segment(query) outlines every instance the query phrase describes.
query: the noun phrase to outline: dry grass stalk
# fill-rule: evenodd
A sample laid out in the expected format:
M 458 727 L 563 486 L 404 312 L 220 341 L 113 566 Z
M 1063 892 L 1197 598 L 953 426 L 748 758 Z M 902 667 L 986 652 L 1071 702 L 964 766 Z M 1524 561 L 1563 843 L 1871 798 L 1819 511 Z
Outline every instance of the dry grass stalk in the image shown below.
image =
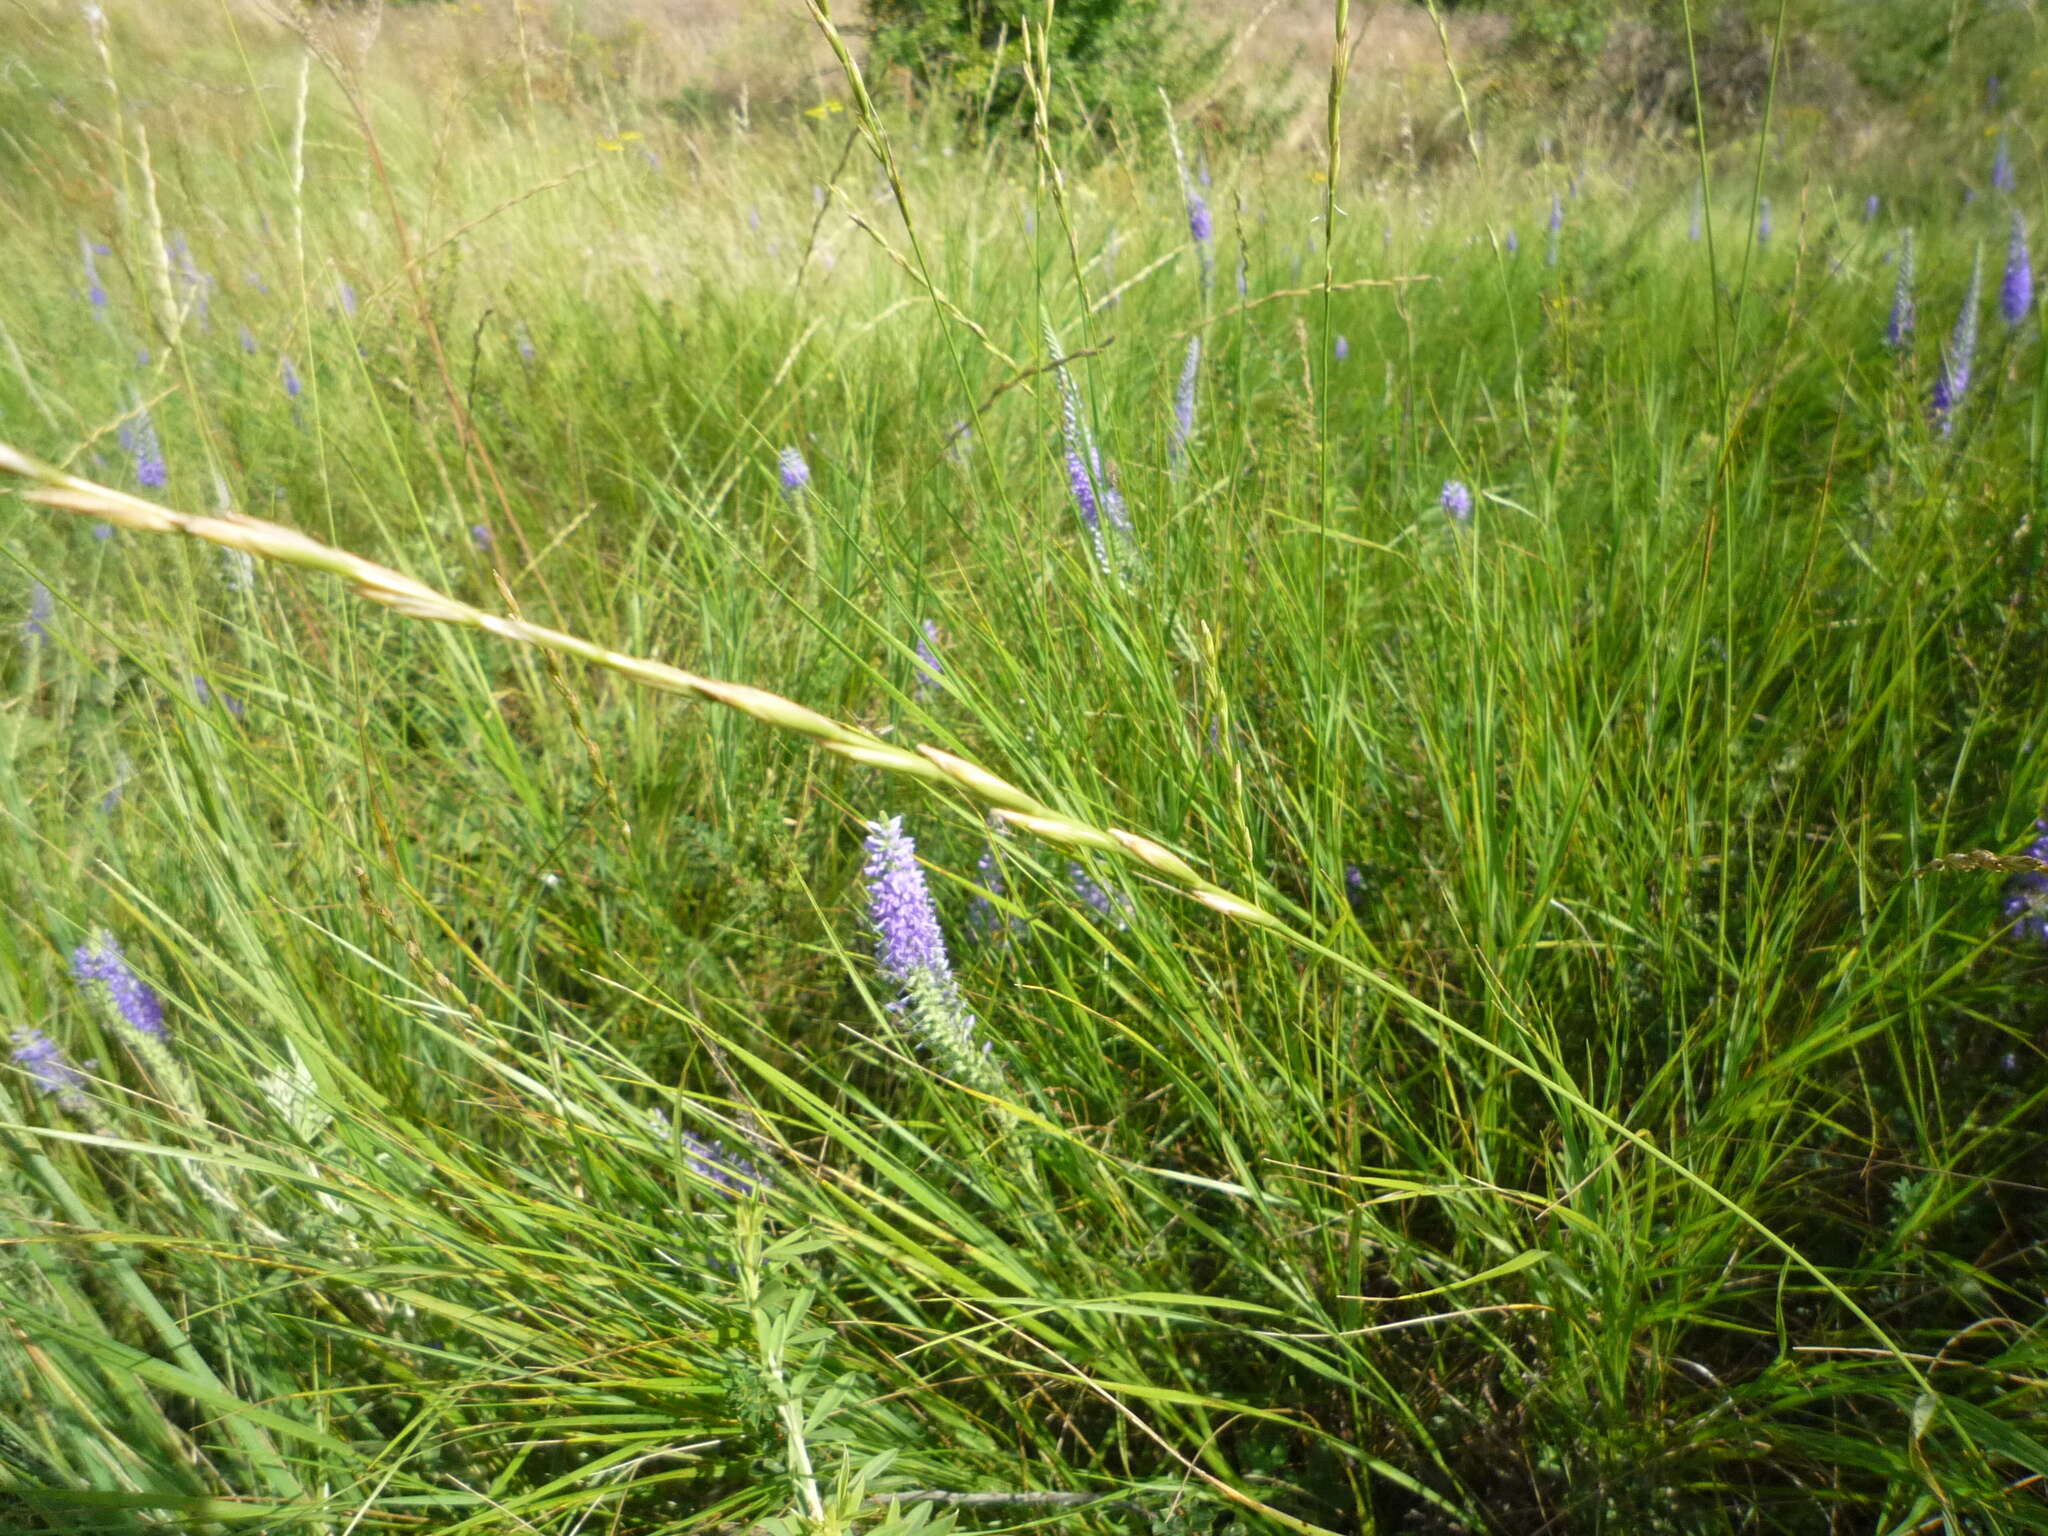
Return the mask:
M 17 493 L 32 503 L 99 519 L 139 533 L 178 533 L 274 562 L 325 572 L 347 581 L 358 595 L 413 618 L 474 629 L 597 665 L 645 686 L 725 705 L 768 725 L 811 738 L 825 749 L 853 761 L 938 786 L 956 785 L 994 808 L 997 816 L 1058 846 L 1124 854 L 1210 909 L 1257 926 L 1282 928 L 1279 918 L 1198 875 L 1185 861 L 1150 839 L 1115 828 L 1103 829 L 1059 812 L 979 765 L 932 747 L 906 749 L 821 714 L 785 697 L 741 683 L 704 677 L 652 660 L 625 655 L 566 632 L 473 607 L 398 571 L 326 545 L 286 526 L 231 511 L 212 516 L 183 513 L 68 473 L 0 443 L 0 470 L 28 483 Z

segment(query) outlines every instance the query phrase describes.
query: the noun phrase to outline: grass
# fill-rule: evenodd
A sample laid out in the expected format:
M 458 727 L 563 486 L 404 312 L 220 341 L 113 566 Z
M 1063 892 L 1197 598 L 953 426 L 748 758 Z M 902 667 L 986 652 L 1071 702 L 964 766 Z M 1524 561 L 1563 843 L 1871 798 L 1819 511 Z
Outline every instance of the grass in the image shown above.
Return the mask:
M 46 1032 L 88 1075 L 78 1104 L 0 1070 L 0 1527 L 12 1531 L 1399 1531 L 2046 1530 L 2042 959 L 2000 915 L 2001 865 L 2041 814 L 2043 346 L 1987 307 L 1974 384 L 1947 435 L 1926 414 L 1934 370 L 1978 246 L 1990 277 L 2040 168 L 2015 132 L 2020 194 L 1958 201 L 1991 160 L 1981 107 L 1920 124 L 1946 170 L 1842 157 L 1819 121 L 1711 147 L 1713 247 L 1687 240 L 1696 165 L 1593 141 L 1568 164 L 1518 153 L 1545 125 L 1489 121 L 1480 154 L 1411 179 L 1355 141 L 1340 164 L 1211 152 L 1217 278 L 1204 290 L 1170 161 L 949 140 L 937 114 L 756 112 L 748 132 L 663 120 L 570 48 L 479 72 L 453 100 L 198 9 L 175 38 L 24 13 L 44 52 L 3 84 L 11 284 L 0 299 L 0 440 L 120 492 L 139 489 L 119 435 L 146 405 L 169 468 L 164 507 L 269 518 L 496 615 L 795 700 L 866 745 L 871 762 L 545 649 L 367 604 L 331 578 L 172 537 L 6 500 L 0 602 L 51 612 L 0 654 L 0 1021 Z M 917 840 L 998 1087 L 950 1081 L 875 967 L 859 878 L 863 824 L 900 814 Z M 1155 839 L 1281 926 L 1233 922 L 1133 859 L 990 828 L 983 799 L 902 771 L 922 744 L 978 762 L 1058 817 Z M 1102 574 L 1067 494 L 1051 327 L 1136 528 L 1121 575 Z M 104 926 L 166 1003 L 170 1045 L 151 1045 L 71 978 L 69 953 Z M 1882 345 L 1899 233 L 1916 231 L 1921 334 L 1904 358 Z M 1169 455 L 1174 393 L 1192 333 L 1204 343 L 1186 464 Z M 104 310 L 87 299 L 79 241 L 98 242 Z M 1469 525 L 1439 510 L 1448 479 L 1475 490 Z M 777 484 L 785 445 L 813 470 L 800 495 Z M 894 194 L 855 126 L 890 147 Z

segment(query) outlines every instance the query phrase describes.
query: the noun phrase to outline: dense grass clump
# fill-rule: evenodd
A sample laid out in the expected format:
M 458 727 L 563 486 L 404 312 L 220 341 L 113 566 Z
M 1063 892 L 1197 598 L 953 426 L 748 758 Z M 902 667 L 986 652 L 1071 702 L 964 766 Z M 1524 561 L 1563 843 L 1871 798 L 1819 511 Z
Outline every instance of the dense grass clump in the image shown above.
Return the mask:
M 174 49 L 50 12 L 36 69 L 3 76 L 0 434 L 25 495 L 0 501 L 0 1030 L 0 1529 L 573 1532 L 1079 1529 L 1128 1532 L 2047 1531 L 2048 978 L 2041 516 L 2048 382 L 2024 245 L 2042 184 L 2028 136 L 1956 107 L 1918 171 L 1799 118 L 1699 159 L 1587 143 L 1558 159 L 1542 125 L 1482 121 L 1464 163 L 1417 178 L 1335 156 L 1206 162 L 1192 121 L 1169 156 L 1066 166 L 1054 136 L 967 146 L 846 86 L 817 114 L 715 133 L 666 125 L 538 46 L 451 102 L 382 75 L 355 27 L 301 36 L 199 17 Z

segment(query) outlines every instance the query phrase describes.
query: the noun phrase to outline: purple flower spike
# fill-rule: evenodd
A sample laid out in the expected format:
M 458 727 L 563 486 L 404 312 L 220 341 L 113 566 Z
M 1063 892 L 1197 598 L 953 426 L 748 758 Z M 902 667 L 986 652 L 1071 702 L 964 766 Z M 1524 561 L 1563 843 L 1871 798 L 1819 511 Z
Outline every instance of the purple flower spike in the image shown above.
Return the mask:
M 1197 335 L 1190 337 L 1175 395 L 1174 417 L 1169 446 L 1169 464 L 1177 471 L 1185 459 L 1187 446 L 1193 435 L 1195 422 L 1196 391 L 1201 357 L 1201 338 Z
M 345 315 L 353 319 L 358 313 L 358 297 L 353 287 L 346 279 L 337 279 L 336 293 Z
M 1474 504 L 1473 496 L 1468 486 L 1460 480 L 1453 479 L 1445 482 L 1440 493 L 1440 505 L 1443 511 L 1454 520 L 1462 523 L 1471 520 Z
M 1911 345 L 1916 315 L 1913 293 L 1914 269 L 1914 244 L 1911 228 L 1903 234 L 1886 337 L 1887 346 L 1897 352 Z
M 1506 230 L 1503 243 L 1507 254 L 1511 257 L 1518 255 L 1519 247 L 1518 235 L 1511 225 Z
M 1982 253 L 1980 248 L 1975 261 L 1964 302 L 1944 352 L 1943 368 L 1936 382 L 1931 411 L 1937 428 L 1944 437 L 1952 433 L 1954 412 L 1964 400 L 1971 380 L 1978 333 L 1978 312 L 1980 304 L 1982 269 Z
M 2010 935 L 2015 941 L 2048 949 L 2048 872 L 2024 871 L 2011 875 L 2006 882 L 2002 896 L 2002 912 Z M 2023 852 L 2036 859 L 2048 860 L 2048 818 L 2035 822 L 2037 836 Z
M 976 869 L 987 895 L 977 895 L 969 901 L 967 916 L 968 927 L 984 942 L 1001 942 L 1022 931 L 1026 925 L 1023 919 L 999 914 L 990 897 L 1007 897 L 1007 886 L 995 850 L 991 845 L 978 857 Z
M 1875 222 L 1879 214 L 1881 204 L 1879 195 L 1875 193 L 1867 194 L 1862 212 L 1866 223 Z
M 1108 509 L 1112 524 L 1122 531 L 1129 527 L 1120 499 L 1110 500 L 1114 490 L 1103 481 L 1098 448 L 1083 418 L 1079 390 L 1062 362 L 1054 370 L 1061 397 L 1063 449 L 1070 490 L 1084 526 L 1092 542 L 1097 564 L 1106 577 L 1116 574 L 1102 525 L 1101 513 Z M 1045 339 L 1048 351 L 1055 358 L 1062 356 L 1057 340 L 1048 327 Z
M 488 554 L 494 549 L 494 537 L 488 525 L 481 523 L 470 525 L 469 532 L 474 547 L 482 553 Z
M 995 1087 L 999 1079 L 985 1052 L 974 1040 L 976 1021 L 954 977 L 937 913 L 916 855 L 915 845 L 898 818 L 867 824 L 865 879 L 879 970 L 900 988 L 899 1008 L 948 1076 L 981 1088 Z
M 288 398 L 296 399 L 302 391 L 302 381 L 290 357 L 283 357 L 280 362 L 280 374 L 282 386 Z
M 2033 298 L 2033 277 L 2031 269 L 2026 224 L 2023 215 L 2015 212 L 2013 216 L 2006 266 L 2001 287 L 2000 300 L 2001 314 L 2009 326 L 2018 326 L 2031 310 Z
M 794 501 L 811 481 L 811 470 L 798 449 L 793 446 L 782 448 L 778 456 L 778 473 L 781 486 L 785 496 Z
M 246 324 L 241 324 L 238 329 L 238 339 L 242 352 L 252 355 L 258 350 L 258 344 L 254 335 Z
M 155 992 L 133 972 L 114 937 L 105 929 L 97 930 L 90 941 L 73 951 L 72 975 L 83 986 L 100 991 L 117 1017 L 135 1032 L 157 1041 L 168 1040 L 161 1001 Z
M 10 1057 L 42 1094 L 55 1097 L 61 1107 L 72 1113 L 84 1113 L 89 1106 L 83 1090 L 85 1074 L 67 1058 L 61 1048 L 39 1029 L 27 1028 L 13 1032 Z
M 33 586 L 27 612 L 21 626 L 22 643 L 29 649 L 38 649 L 50 643 L 49 627 L 54 617 L 54 602 L 49 587 L 39 582 Z
M 1563 227 L 1564 219 L 1563 202 L 1559 196 L 1553 194 L 1548 222 L 1548 232 L 1553 235 L 1559 234 Z
M 1113 575 L 1113 568 L 1102 526 L 1093 484 L 1086 466 L 1077 451 L 1070 447 L 1065 454 L 1070 489 L 1085 528 L 1091 539 L 1097 563 L 1104 575 Z
M 1213 240 L 1213 219 L 1206 200 L 1200 192 L 1190 190 L 1187 197 L 1187 216 L 1190 235 L 1197 243 L 1205 245 Z
M 1757 237 L 1759 245 L 1768 244 L 1773 231 L 1772 210 L 1771 200 L 1767 197 L 1760 199 L 1757 229 Z
M 108 295 L 97 272 L 96 253 L 102 248 L 96 247 L 87 237 L 80 235 L 82 263 L 87 283 L 87 293 L 90 304 L 95 311 L 105 312 L 108 305 Z
M 1340 334 L 1335 338 L 1333 349 L 1335 362 L 1341 363 L 1347 360 L 1350 353 L 1350 345 L 1347 336 Z
M 146 409 L 139 406 L 133 420 L 121 427 L 118 436 L 121 446 L 130 453 L 138 485 L 146 489 L 160 489 L 168 483 L 168 470 L 152 419 Z
M 1095 881 L 1080 863 L 1070 861 L 1068 868 L 1069 883 L 1077 896 L 1097 917 L 1111 924 L 1118 931 L 1125 931 L 1129 928 L 1126 916 L 1129 910 L 1128 902 L 1119 894 L 1114 895 Z
M 684 1129 L 678 1138 L 685 1152 L 690 1171 L 714 1186 L 723 1198 L 751 1196 L 764 1180 L 764 1174 L 750 1161 L 728 1152 L 715 1140 L 708 1141 Z
M 239 720 L 245 716 L 245 707 L 239 699 L 223 691 L 217 694 L 202 675 L 195 674 L 189 679 L 195 702 L 204 709 L 217 699 L 232 717 Z
M 2008 194 L 2016 190 L 2016 177 L 2010 153 L 2008 136 L 2001 131 L 1995 153 L 1991 173 L 1991 184 L 1995 191 Z
M 927 699 L 937 690 L 943 678 L 944 668 L 937 655 L 936 647 L 940 637 L 937 624 L 931 619 L 922 620 L 921 632 L 914 645 L 918 673 L 915 686 L 916 696 L 920 699 Z

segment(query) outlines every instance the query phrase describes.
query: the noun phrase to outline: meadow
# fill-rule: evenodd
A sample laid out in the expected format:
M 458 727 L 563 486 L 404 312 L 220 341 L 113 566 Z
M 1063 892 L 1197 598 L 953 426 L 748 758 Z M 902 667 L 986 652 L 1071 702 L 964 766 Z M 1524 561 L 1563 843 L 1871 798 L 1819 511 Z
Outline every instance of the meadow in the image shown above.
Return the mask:
M 779 96 L 676 102 L 635 43 L 524 5 L 347 13 L 292 29 L 230 5 L 23 6 L 0 18 L 0 612 L 0 1532 L 397 1533 L 1626 1533 L 2048 1532 L 2048 675 L 2039 662 L 2048 383 L 2028 240 L 2046 182 L 2025 19 L 1882 122 L 1787 106 L 1691 134 L 1497 104 L 1476 61 L 1398 96 L 1370 63 L 1312 91 L 1313 142 L 1235 146 L 1189 101 L 1109 144 L 959 119 L 859 75 L 860 44 L 791 11 L 805 83 Z

